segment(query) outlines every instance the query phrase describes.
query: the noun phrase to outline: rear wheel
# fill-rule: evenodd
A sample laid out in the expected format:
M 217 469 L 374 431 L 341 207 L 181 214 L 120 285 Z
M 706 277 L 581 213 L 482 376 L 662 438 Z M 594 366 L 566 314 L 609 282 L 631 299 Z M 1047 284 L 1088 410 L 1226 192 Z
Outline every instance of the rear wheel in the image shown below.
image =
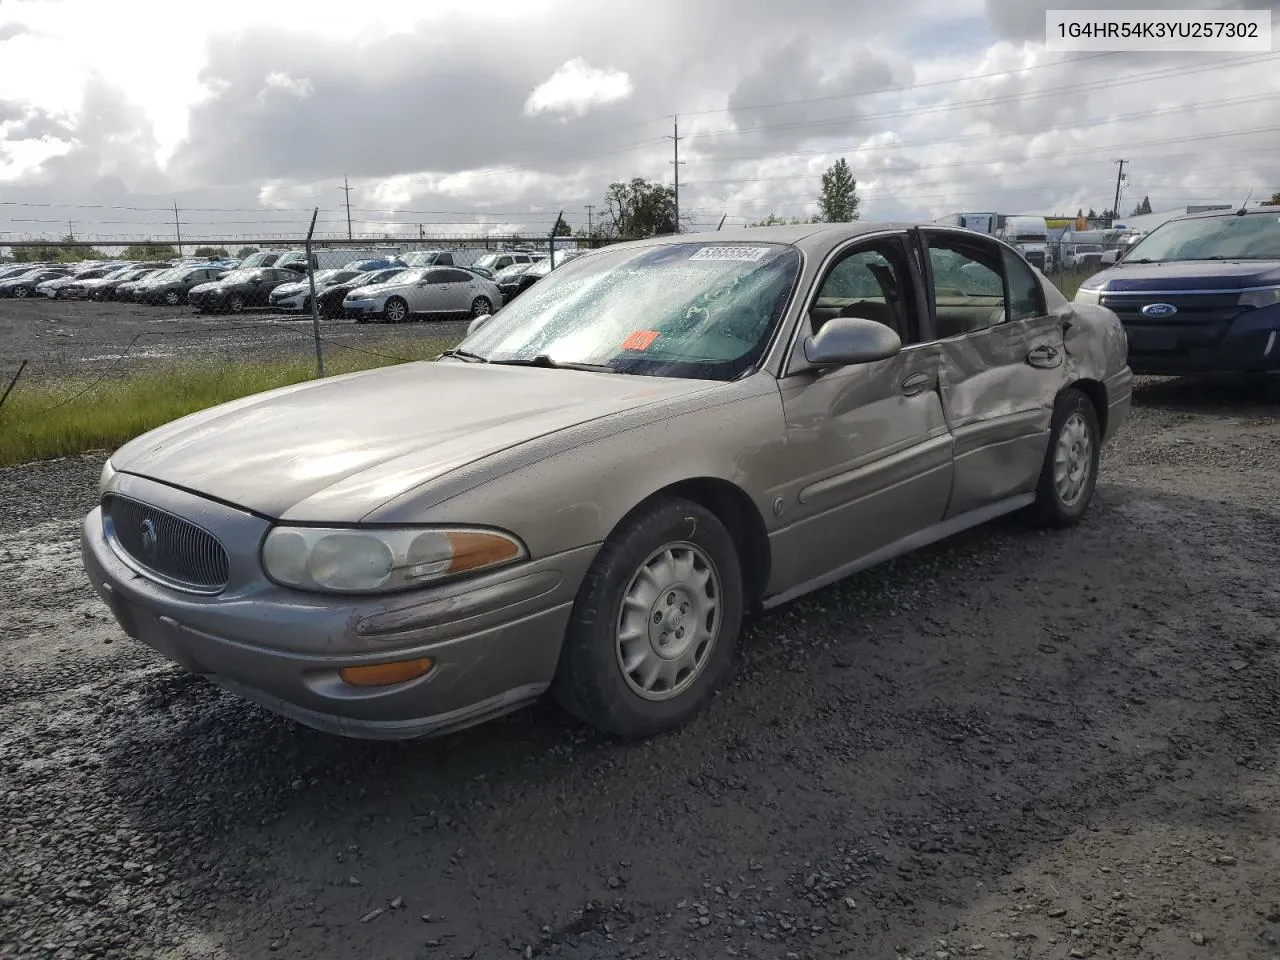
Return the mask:
M 472 301 L 470 314 L 472 318 L 492 314 L 492 306 L 490 301 L 487 297 L 479 296 Z
M 244 297 L 240 293 L 235 293 L 230 296 L 228 300 L 228 308 L 233 313 L 239 314 L 244 310 L 246 305 Z
M 405 321 L 408 317 L 409 313 L 406 301 L 399 297 L 391 297 L 386 302 L 384 306 L 383 315 L 384 320 L 389 323 L 400 323 Z
M 1035 526 L 1062 529 L 1075 525 L 1089 508 L 1096 485 L 1101 443 L 1101 434 L 1097 413 L 1091 400 L 1079 390 L 1070 388 L 1061 393 L 1056 401 L 1048 447 L 1036 492 L 1036 499 L 1027 512 L 1027 517 Z
M 728 674 L 742 621 L 743 587 L 739 560 L 729 533 L 714 514 L 692 501 L 674 498 L 658 502 L 626 519 L 603 545 L 580 588 L 561 653 L 552 692 L 564 708 L 579 718 L 609 733 L 635 738 L 651 736 L 683 725 L 702 709 Z
M 174 290 L 168 290 L 164 295 L 164 302 L 170 306 L 175 306 L 179 304 L 180 300 L 180 296 L 178 292 Z
M 17 298 L 25 298 L 29 295 L 28 287 L 19 285 L 15 288 L 13 295 Z

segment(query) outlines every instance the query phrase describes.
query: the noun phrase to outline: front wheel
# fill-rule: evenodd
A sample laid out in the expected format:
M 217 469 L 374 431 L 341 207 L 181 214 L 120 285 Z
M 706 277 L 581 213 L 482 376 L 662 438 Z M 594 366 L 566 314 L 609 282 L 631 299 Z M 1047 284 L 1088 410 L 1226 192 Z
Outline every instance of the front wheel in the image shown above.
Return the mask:
M 180 297 L 177 291 L 169 290 L 164 295 L 164 303 L 172 307 L 178 305 L 180 301 Z
M 231 295 L 228 301 L 228 307 L 231 312 L 237 314 L 242 313 L 245 308 L 245 298 L 239 293 Z
M 28 288 L 24 286 L 17 286 L 14 290 L 13 295 L 17 298 L 26 298 L 29 293 Z
M 1097 413 L 1091 400 L 1079 390 L 1070 388 L 1061 393 L 1056 401 L 1048 445 L 1036 493 L 1036 500 L 1027 511 L 1027 517 L 1034 525 L 1047 528 L 1062 529 L 1075 525 L 1087 511 L 1096 486 L 1101 444 L 1101 434 Z
M 406 301 L 399 297 L 391 297 L 386 302 L 384 306 L 383 315 L 384 320 L 389 323 L 400 323 L 405 321 L 408 317 L 409 313 Z
M 634 738 L 651 736 L 683 725 L 702 709 L 728 674 L 742 621 L 744 602 L 741 568 L 731 535 L 715 515 L 697 503 L 672 497 L 630 515 L 604 543 L 581 586 L 568 627 L 552 689 L 561 706 L 580 719 L 612 734 Z

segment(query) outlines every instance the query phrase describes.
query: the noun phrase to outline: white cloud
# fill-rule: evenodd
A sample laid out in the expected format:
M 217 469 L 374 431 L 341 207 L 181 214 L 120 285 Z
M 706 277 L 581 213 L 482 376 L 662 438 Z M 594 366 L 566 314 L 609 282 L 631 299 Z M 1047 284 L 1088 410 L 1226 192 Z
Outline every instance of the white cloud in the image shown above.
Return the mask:
M 311 96 L 314 90 L 312 82 L 306 78 L 294 78 L 281 71 L 272 71 L 265 78 L 264 86 L 258 95 L 259 100 L 264 100 L 273 91 L 280 91 L 299 100 L 304 100 Z
M 594 68 L 580 57 L 566 62 L 545 81 L 533 90 L 524 106 L 525 116 L 532 116 L 542 113 L 558 113 L 564 115 L 584 116 L 591 108 L 628 99 L 633 91 L 633 84 L 628 74 L 621 71 Z

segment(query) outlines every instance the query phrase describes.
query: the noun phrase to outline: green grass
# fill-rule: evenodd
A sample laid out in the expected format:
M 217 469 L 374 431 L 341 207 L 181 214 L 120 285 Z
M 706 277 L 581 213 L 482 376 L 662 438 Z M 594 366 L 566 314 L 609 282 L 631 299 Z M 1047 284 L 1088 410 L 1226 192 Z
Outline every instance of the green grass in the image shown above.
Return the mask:
M 306 359 L 241 363 L 226 361 L 176 363 L 162 367 L 153 366 L 121 376 L 72 378 L 24 384 L 21 379 L 0 410 L 0 466 L 70 455 L 93 450 L 112 450 L 128 440 L 184 415 L 238 398 L 316 378 L 313 358 Z M 326 352 L 324 369 L 327 376 L 433 357 L 451 345 L 445 340 L 418 340 L 371 344 L 368 349 L 398 360 L 346 350 Z
M 1079 273 L 1072 273 L 1061 275 L 1054 275 L 1050 277 L 1058 287 L 1060 291 L 1068 300 L 1072 300 L 1082 282 L 1097 271 L 1093 270 Z

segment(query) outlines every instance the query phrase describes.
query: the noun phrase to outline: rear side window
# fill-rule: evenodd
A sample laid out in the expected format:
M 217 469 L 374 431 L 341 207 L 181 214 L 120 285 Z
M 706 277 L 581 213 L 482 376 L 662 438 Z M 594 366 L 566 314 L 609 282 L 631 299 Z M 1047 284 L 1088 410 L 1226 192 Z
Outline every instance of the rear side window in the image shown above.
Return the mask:
M 1008 315 L 1010 320 L 1014 321 L 1044 316 L 1048 313 L 1042 288 L 1031 268 L 1020 258 L 1006 249 L 1003 253 L 1004 268 L 1009 290 L 1008 301 Z
M 439 282 L 456 283 L 464 283 L 469 282 L 474 279 L 474 275 L 458 269 L 447 269 L 440 272 L 444 279 Z

